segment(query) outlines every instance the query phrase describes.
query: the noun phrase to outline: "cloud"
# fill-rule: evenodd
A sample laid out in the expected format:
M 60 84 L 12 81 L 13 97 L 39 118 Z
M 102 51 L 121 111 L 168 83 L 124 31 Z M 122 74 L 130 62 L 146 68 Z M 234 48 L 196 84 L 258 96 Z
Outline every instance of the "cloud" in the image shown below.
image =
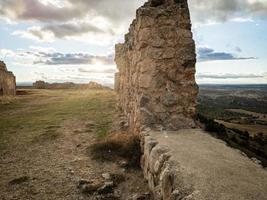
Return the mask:
M 15 54 L 12 50 L 6 49 L 0 49 L 0 56 L 3 57 L 11 57 L 15 56 Z
M 16 21 L 29 21 L 52 22 L 64 22 L 89 16 L 93 17 L 97 16 L 101 16 L 117 22 L 127 19 L 135 14 L 135 9 L 141 5 L 145 0 L 141 1 L 135 0 L 131 1 L 111 0 L 113 1 L 105 0 L 66 0 L 61 3 L 52 3 L 53 1 L 29 0 L 5 0 L 1 2 L 0 15 Z
M 5 1 L 1 1 L 0 14 L 1 15 L 7 17 L 12 20 L 19 21 L 37 21 L 46 22 L 59 21 L 63 22 L 75 18 L 82 17 L 87 13 L 83 12 L 80 12 L 80 9 L 70 4 L 66 4 L 65 6 L 61 7 L 57 5 L 50 2 L 45 3 L 41 1 L 37 0 L 3 0 Z
M 51 53 L 39 52 L 36 54 L 38 59 L 34 61 L 34 64 L 56 65 L 86 65 L 84 64 L 93 65 L 97 65 L 95 64 L 104 65 L 110 65 L 114 64 L 114 60 L 112 55 L 104 56 L 99 56 L 83 53 L 63 53 L 57 52 Z
M 24 38 L 32 39 L 40 41 L 53 42 L 55 37 L 54 36 L 52 32 L 44 31 L 41 30 L 43 29 L 39 26 L 29 27 L 26 31 L 20 30 L 15 31 L 11 34 L 13 35 L 17 35 Z
M 97 17 L 104 17 L 114 24 L 112 26 L 119 26 L 123 24 L 129 24 L 130 20 L 134 17 L 136 9 L 143 4 L 147 0 L 133 0 L 129 1 L 115 0 L 63 0 L 59 1 L 29 0 L 1 0 L 0 15 L 1 16 L 12 21 L 35 21 L 48 23 L 55 22 L 65 23 L 77 19 L 82 19 L 88 17 L 91 19 Z M 189 3 L 191 10 L 192 19 L 194 24 L 205 24 L 228 21 L 231 20 L 240 22 L 247 21 L 251 21 L 253 17 L 267 17 L 267 2 L 264 0 L 189 0 Z
M 117 71 L 115 65 L 114 67 L 105 69 L 100 69 L 102 70 L 96 69 L 91 69 L 79 68 L 78 71 L 82 73 L 95 73 L 99 74 L 100 73 L 111 74 L 115 74 Z
M 208 47 L 202 46 L 204 47 L 198 47 L 197 52 L 198 56 L 198 62 L 212 61 L 219 60 L 240 60 L 257 59 L 254 57 L 239 57 L 231 53 L 225 52 L 217 52 L 213 49 Z M 242 51 L 240 50 L 242 49 L 238 48 L 239 51 Z
M 57 52 L 54 48 L 50 48 L 30 47 L 34 50 L 32 51 L 13 51 L 6 49 L 1 49 L 0 52 L 0 56 L 12 57 L 14 60 L 23 61 L 23 62 L 28 61 L 28 64 L 32 64 L 36 65 L 40 64 L 45 65 L 95 65 L 102 66 L 106 65 L 107 66 L 114 65 L 114 55 L 94 55 L 86 53 L 65 53 Z
M 22 37 L 42 41 L 53 42 L 56 38 L 67 39 L 74 37 L 78 38 L 89 33 L 93 34 L 79 40 L 87 41 L 87 38 L 93 38 L 88 42 L 98 41 L 98 45 L 103 37 L 107 40 L 106 44 L 110 44 L 111 41 L 114 42 L 114 38 L 118 37 L 126 32 L 130 22 L 134 18 L 136 9 L 143 4 L 146 0 L 133 0 L 129 1 L 113 0 L 51 0 L 0 0 L 0 17 L 7 19 L 10 22 L 37 22 L 39 26 L 34 26 L 24 30 L 16 30 L 13 35 L 18 35 Z M 262 0 L 189 0 L 189 4 L 191 8 L 192 21 L 194 25 L 211 24 L 228 21 L 234 21 L 238 22 L 251 21 L 255 17 L 267 17 L 267 2 Z M 100 17 L 102 21 L 97 21 Z
M 224 74 L 197 74 L 197 78 L 200 79 L 253 79 L 262 78 L 266 78 L 266 73 L 260 74 L 233 74 L 228 73 Z
M 13 35 L 18 35 L 25 38 L 35 39 L 41 41 L 52 41 L 56 38 L 66 38 L 70 37 L 79 36 L 89 33 L 95 34 L 99 34 L 104 35 L 104 34 L 109 35 L 111 36 L 115 34 L 113 30 L 109 29 L 105 30 L 105 29 L 98 28 L 98 27 L 88 23 L 67 23 L 63 24 L 54 24 L 46 25 L 42 27 L 39 26 L 31 27 L 24 31 L 20 30 L 13 32 Z
M 119 0 L 57 0 L 53 1 L 49 0 L 0 0 L 0 19 L 1 17 L 11 22 L 34 22 L 35 26 L 22 30 L 17 30 L 12 34 L 25 38 L 32 39 L 44 42 L 52 42 L 56 39 L 74 39 L 77 41 L 85 41 L 88 43 L 100 45 L 109 45 L 117 41 L 118 37 L 126 32 L 131 21 L 134 18 L 136 9 L 143 4 L 144 0 L 123 1 Z
M 189 4 L 191 9 L 191 13 L 194 24 L 205 24 L 222 22 L 229 21 L 237 21 L 241 22 L 246 21 L 251 21 L 251 18 L 258 17 L 267 17 L 267 1 L 263 0 L 189 0 Z
M 63 38 L 67 36 L 81 35 L 82 34 L 90 32 L 97 33 L 105 33 L 106 31 L 99 28 L 91 24 L 85 23 L 75 24 L 71 23 L 73 24 L 66 24 L 52 25 L 48 25 L 42 28 L 41 31 L 48 31 L 53 33 L 55 37 L 59 38 Z M 111 29 L 110 31 L 109 29 L 110 34 L 114 34 Z

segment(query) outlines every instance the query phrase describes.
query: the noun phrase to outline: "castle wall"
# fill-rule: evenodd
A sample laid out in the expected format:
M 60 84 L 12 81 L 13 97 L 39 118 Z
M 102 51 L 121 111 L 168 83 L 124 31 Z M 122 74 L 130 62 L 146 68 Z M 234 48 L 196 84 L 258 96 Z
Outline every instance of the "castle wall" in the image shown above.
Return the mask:
M 125 35 L 125 43 L 116 45 L 116 54 L 115 59 L 119 72 L 115 77 L 115 88 L 119 96 L 119 108 L 126 117 L 128 121 L 129 127 L 133 132 L 138 132 L 143 126 L 155 129 L 176 130 L 183 128 L 190 128 L 195 127 L 194 119 L 198 87 L 195 81 L 195 65 L 196 61 L 195 44 L 192 37 L 190 17 L 187 2 L 186 0 L 150 0 L 146 4 L 138 9 L 136 18 L 131 25 L 129 29 L 129 33 Z

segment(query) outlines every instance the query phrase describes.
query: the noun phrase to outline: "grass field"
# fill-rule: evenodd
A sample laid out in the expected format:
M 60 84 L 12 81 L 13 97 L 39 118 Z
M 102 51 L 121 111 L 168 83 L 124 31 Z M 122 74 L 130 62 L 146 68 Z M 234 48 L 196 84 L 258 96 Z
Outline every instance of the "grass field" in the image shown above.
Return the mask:
M 119 164 L 127 158 L 116 157 L 113 152 L 119 149 L 100 149 L 102 152 L 93 154 L 89 150 L 98 144 L 106 145 L 108 131 L 115 119 L 115 114 L 116 94 L 111 90 L 71 90 L 25 90 L 19 94 L 24 94 L 15 98 L 4 98 L 0 99 L 0 199 L 10 200 L 15 199 L 48 199 L 55 200 L 94 199 L 92 194 L 85 194 L 77 188 L 80 180 L 92 180 L 104 184 L 104 180 L 102 174 L 107 172 L 119 177 L 123 177 L 124 181 L 115 187 L 121 192 L 121 199 L 127 199 L 130 194 L 139 192 L 144 193 L 148 191 L 147 185 L 143 178 L 142 173 L 140 169 L 123 169 Z M 132 155 L 131 147 L 126 143 L 127 133 L 123 138 L 119 138 L 119 142 L 125 145 L 118 146 L 120 151 L 123 146 L 124 154 Z M 103 161 L 100 157 L 115 158 Z
M 255 112 L 247 111 L 243 109 L 228 109 L 230 112 L 239 113 L 252 116 L 256 118 L 257 119 L 267 122 L 267 115 L 265 114 Z
M 59 132 L 57 130 L 61 128 L 65 121 L 71 118 L 80 121 L 84 121 L 91 122 L 87 124 L 88 132 L 94 132 L 97 136 L 101 137 L 105 136 L 108 129 L 111 123 L 115 106 L 115 95 L 112 91 L 66 90 L 27 90 L 26 95 L 18 96 L 13 99 L 10 98 L 1 100 L 0 109 L 0 151 L 13 146 L 24 143 L 24 144 L 39 140 L 48 140 L 59 136 Z

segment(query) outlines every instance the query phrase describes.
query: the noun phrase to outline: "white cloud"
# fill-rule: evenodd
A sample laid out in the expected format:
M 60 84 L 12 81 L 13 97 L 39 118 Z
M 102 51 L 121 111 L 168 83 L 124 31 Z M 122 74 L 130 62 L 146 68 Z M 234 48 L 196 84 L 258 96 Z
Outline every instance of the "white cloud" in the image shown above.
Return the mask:
M 15 54 L 12 50 L 6 49 L 0 49 L 0 56 L 4 58 L 5 57 L 11 57 L 15 56 Z
M 42 31 L 42 28 L 39 26 L 29 27 L 26 31 L 20 30 L 15 31 L 11 34 L 14 35 L 16 35 L 24 38 L 36 40 L 38 41 L 53 42 L 55 38 L 52 32 L 48 31 Z
M 47 48 L 31 46 L 32 51 L 14 51 L 6 49 L 1 49 L 0 52 L 0 56 L 3 57 L 12 57 L 14 61 L 16 61 L 24 63 L 28 63 L 32 65 L 53 65 L 51 66 L 60 65 L 69 65 L 73 66 L 78 65 L 87 65 L 110 66 L 114 66 L 114 55 L 110 54 L 111 55 L 93 55 L 85 52 L 81 53 L 77 52 L 78 53 L 64 53 L 56 51 L 54 48 Z
M 266 73 L 258 74 L 233 74 L 229 73 L 221 74 L 212 74 L 208 73 L 204 74 L 200 73 L 198 75 L 197 73 L 197 78 L 200 79 L 251 79 L 266 78 L 267 76 L 266 76 L 267 74 Z
M 263 0 L 252 0 L 254 1 L 248 0 L 189 0 L 189 5 L 190 5 L 193 24 L 196 26 L 198 25 L 205 24 L 219 23 L 227 21 L 235 21 L 239 22 L 250 21 L 255 17 L 259 18 L 263 17 L 267 17 L 267 1 Z

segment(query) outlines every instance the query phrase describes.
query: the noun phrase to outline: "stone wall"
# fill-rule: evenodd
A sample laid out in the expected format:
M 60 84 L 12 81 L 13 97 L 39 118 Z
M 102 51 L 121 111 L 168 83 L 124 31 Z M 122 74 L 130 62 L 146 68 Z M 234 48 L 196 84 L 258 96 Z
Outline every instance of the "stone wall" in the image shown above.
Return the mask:
M 153 136 L 153 134 L 150 134 L 150 130 L 148 129 L 141 132 L 141 147 L 143 155 L 141 161 L 141 166 L 144 173 L 144 177 L 148 182 L 149 187 L 153 195 L 153 199 L 158 200 L 176 199 L 175 197 L 175 193 L 172 192 L 176 189 L 173 182 L 175 174 L 176 176 L 175 170 L 175 166 L 171 160 L 170 150 L 167 146 L 163 146 L 159 144 L 157 140 Z
M 36 89 L 46 89 L 48 84 L 49 83 L 47 83 L 44 81 L 38 80 L 40 81 L 37 81 L 33 83 L 33 87 Z
M 15 96 L 16 94 L 16 79 L 12 72 L 7 71 L 7 68 L 4 62 L 2 61 L 0 61 L 0 96 Z
M 195 44 L 192 38 L 190 16 L 186 0 L 150 0 L 138 9 L 136 18 L 132 23 L 129 29 L 129 33 L 125 35 L 125 43 L 116 45 L 116 54 L 115 59 L 119 72 L 115 77 L 115 88 L 119 97 L 119 109 L 126 117 L 130 130 L 135 133 L 139 132 L 141 127 L 150 127 L 154 129 L 175 130 L 195 127 L 194 119 L 196 102 L 198 91 L 198 87 L 195 81 L 195 65 L 196 61 Z
M 255 161 L 250 160 L 244 153 L 230 147 L 222 141 L 213 137 L 207 133 L 200 129 L 182 129 L 178 131 L 167 131 L 161 132 L 148 129 L 141 132 L 141 143 L 143 154 L 141 164 L 146 179 L 153 194 L 154 200 L 220 200 L 233 199 L 252 200 L 256 199 L 263 200 L 267 199 L 267 171 Z

